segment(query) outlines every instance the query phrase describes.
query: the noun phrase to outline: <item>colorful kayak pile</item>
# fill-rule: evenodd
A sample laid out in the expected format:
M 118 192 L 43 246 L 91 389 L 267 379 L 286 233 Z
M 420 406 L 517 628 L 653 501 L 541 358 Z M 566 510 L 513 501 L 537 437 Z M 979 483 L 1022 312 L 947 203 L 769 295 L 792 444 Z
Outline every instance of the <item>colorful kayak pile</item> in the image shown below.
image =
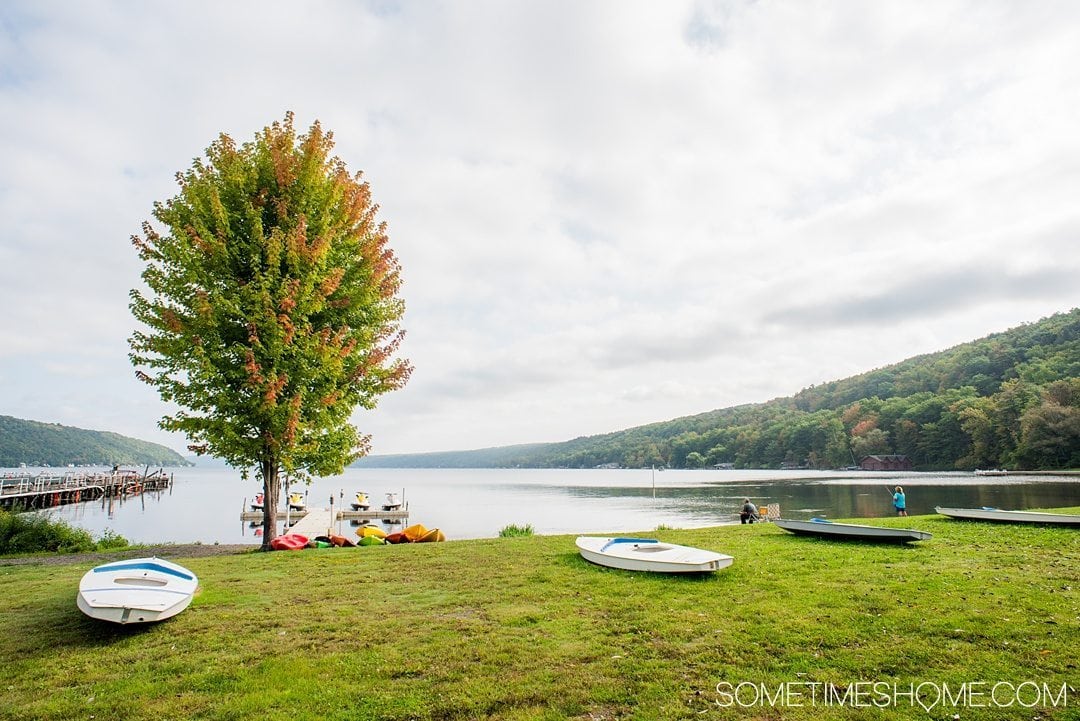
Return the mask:
M 420 523 L 406 528 L 402 531 L 388 534 L 378 527 L 370 525 L 362 526 L 356 531 L 360 539 L 359 545 L 363 546 L 370 545 L 413 543 L 436 542 L 446 541 L 446 537 L 440 529 L 429 529 Z
M 296 533 L 289 533 L 272 539 L 270 545 L 275 550 L 298 550 L 306 548 L 320 548 L 366 546 L 390 544 L 437 542 L 445 541 L 446 537 L 440 529 L 428 529 L 420 523 L 406 528 L 402 531 L 388 534 L 378 526 L 366 525 L 359 528 L 356 533 L 360 540 L 355 542 L 342 536 L 332 535 L 312 538 Z
M 319 536 L 312 538 L 296 533 L 289 533 L 272 539 L 270 545 L 275 550 L 297 550 L 308 548 L 355 547 L 356 543 L 346 537 L 337 535 Z

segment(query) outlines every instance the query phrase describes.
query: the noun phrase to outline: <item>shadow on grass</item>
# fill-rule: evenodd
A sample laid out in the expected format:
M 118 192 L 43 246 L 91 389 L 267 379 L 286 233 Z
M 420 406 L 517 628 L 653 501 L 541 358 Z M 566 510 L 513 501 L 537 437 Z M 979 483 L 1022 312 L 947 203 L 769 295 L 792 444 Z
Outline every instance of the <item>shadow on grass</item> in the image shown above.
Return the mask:
M 26 643 L 33 648 L 64 647 L 90 648 L 108 646 L 127 639 L 145 634 L 158 624 L 137 623 L 133 624 L 119 624 L 93 619 L 85 615 L 77 608 L 75 594 L 68 597 L 55 597 L 41 604 L 23 626 Z
M 780 538 L 787 538 L 789 542 L 800 542 L 806 544 L 818 543 L 842 545 L 863 545 L 878 548 L 889 548 L 916 549 L 929 538 L 922 541 L 911 541 L 880 538 L 865 538 L 845 536 L 832 536 L 805 534 L 790 534 Z

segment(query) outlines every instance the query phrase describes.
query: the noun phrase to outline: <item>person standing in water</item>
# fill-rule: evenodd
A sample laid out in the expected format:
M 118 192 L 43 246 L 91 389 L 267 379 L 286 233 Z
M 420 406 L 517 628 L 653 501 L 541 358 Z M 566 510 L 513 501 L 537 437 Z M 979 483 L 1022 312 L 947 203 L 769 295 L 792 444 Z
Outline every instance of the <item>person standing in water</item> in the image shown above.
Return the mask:
M 893 503 L 898 516 L 907 516 L 906 507 L 906 496 L 901 486 L 896 486 L 895 491 L 893 494 Z

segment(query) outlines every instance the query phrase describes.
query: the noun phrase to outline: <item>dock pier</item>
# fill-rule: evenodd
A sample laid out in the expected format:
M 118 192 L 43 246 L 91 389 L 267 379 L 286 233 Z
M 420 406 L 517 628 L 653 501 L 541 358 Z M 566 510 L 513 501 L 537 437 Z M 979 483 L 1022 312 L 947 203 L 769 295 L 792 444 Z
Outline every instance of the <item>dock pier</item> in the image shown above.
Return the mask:
M 137 495 L 149 490 L 165 490 L 172 486 L 173 476 L 160 469 L 152 473 L 124 470 L 89 472 L 38 473 L 34 474 L 17 472 L 0 475 L 0 508 L 45 508 L 99 499 L 103 497 L 120 498 Z
M 408 509 L 389 511 L 372 510 L 366 511 L 340 510 L 334 511 L 334 521 L 351 520 L 375 522 L 379 521 L 402 522 L 408 519 Z M 264 516 L 263 511 L 246 510 L 241 512 L 240 517 L 242 521 L 261 521 Z M 287 513 L 290 519 L 302 519 L 312 512 L 319 511 L 330 513 L 329 509 L 318 509 L 292 510 Z M 278 510 L 276 520 L 281 521 L 287 519 L 285 510 Z

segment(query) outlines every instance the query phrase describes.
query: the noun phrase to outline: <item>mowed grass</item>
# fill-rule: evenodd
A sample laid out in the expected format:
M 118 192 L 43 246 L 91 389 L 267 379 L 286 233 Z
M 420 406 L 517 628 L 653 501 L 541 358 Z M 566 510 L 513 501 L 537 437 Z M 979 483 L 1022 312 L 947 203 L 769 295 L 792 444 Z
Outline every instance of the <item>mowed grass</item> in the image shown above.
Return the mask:
M 15 719 L 587 719 L 891 719 L 904 718 L 1067 719 L 1080 717 L 1080 530 L 959 522 L 930 516 L 870 521 L 883 525 L 929 530 L 934 539 L 909 546 L 859 544 L 793 536 L 769 524 L 635 534 L 726 552 L 736 558 L 732 567 L 708 576 L 678 577 L 604 569 L 581 560 L 572 536 L 507 538 L 429 544 L 176 559 L 199 575 L 201 589 L 187 612 L 157 625 L 122 627 L 88 620 L 75 607 L 76 586 L 89 565 L 0 567 L 0 717 Z M 743 694 L 735 705 L 716 686 L 831 683 L 842 689 L 859 682 L 962 684 L 982 681 L 1074 686 L 1065 706 L 922 708 L 903 699 L 883 707 L 812 703 L 809 695 L 780 707 Z

